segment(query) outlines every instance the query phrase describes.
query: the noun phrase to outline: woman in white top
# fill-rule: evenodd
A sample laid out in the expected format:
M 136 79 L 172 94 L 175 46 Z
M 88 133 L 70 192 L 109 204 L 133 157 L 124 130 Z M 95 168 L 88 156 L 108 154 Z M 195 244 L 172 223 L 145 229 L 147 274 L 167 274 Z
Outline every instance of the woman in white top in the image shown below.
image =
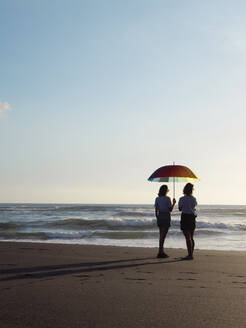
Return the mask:
M 157 220 L 157 224 L 159 228 L 159 253 L 157 254 L 157 258 L 165 258 L 169 256 L 164 252 L 164 241 L 170 226 L 171 219 L 170 216 L 170 212 L 172 211 L 176 201 L 174 198 L 172 204 L 171 201 L 170 197 L 166 196 L 169 190 L 168 189 L 167 185 L 162 185 L 159 190 L 158 196 L 155 200 L 155 213 Z
M 186 239 L 186 243 L 188 252 L 188 256 L 183 259 L 192 260 L 193 258 L 193 253 L 195 244 L 193 239 L 194 233 L 196 226 L 196 209 L 197 203 L 196 198 L 192 196 L 193 191 L 194 187 L 191 183 L 187 183 L 184 188 L 183 192 L 184 196 L 179 199 L 179 201 L 178 206 L 180 211 L 182 211 L 181 216 L 180 226 Z

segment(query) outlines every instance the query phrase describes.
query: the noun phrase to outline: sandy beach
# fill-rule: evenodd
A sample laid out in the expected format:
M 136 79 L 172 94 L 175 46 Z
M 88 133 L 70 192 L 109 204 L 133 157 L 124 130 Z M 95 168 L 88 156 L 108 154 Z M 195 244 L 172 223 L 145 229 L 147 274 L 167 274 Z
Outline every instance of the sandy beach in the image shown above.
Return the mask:
M 246 327 L 246 252 L 196 251 L 194 261 L 184 261 L 180 258 L 187 253 L 182 249 L 169 249 L 167 253 L 171 256 L 167 259 L 155 259 L 157 249 L 145 248 L 111 247 L 31 243 L 20 243 L 0 242 L 0 287 L 1 309 L 0 316 L 1 328 L 14 327 L 60 327 L 194 327 Z

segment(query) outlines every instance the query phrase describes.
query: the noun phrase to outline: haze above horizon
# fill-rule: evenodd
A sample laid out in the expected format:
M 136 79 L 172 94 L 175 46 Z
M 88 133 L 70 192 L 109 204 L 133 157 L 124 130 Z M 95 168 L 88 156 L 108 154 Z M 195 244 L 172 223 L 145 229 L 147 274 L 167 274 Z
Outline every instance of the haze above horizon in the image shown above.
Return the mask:
M 0 175 L 1 179 L 0 203 L 61 203 L 152 204 L 161 184 L 146 181 L 153 171 L 164 165 L 177 164 L 188 166 L 200 178 L 200 182 L 196 182 L 194 195 L 200 204 L 222 204 L 235 205 L 245 204 L 244 187 L 246 180 L 245 130 L 246 113 L 245 109 L 246 59 L 245 20 L 246 2 L 241 0 L 236 2 L 217 0 L 212 2 L 144 0 L 107 1 L 51 0 L 35 1 L 1 0 L 0 5 L 0 22 L 2 50 L 0 56 L 1 77 L 0 86 L 0 127 L 1 149 Z M 176 198 L 181 197 L 184 183 L 176 184 Z M 172 198 L 172 183 L 169 194 Z

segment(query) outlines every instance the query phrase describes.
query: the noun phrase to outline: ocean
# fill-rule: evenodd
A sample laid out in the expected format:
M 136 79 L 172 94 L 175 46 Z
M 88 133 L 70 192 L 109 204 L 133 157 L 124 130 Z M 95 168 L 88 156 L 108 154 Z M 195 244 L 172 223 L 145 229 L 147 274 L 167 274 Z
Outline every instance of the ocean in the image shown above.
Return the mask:
M 154 205 L 97 205 L 75 204 L 0 204 L 0 241 L 20 241 L 70 244 L 93 245 L 129 246 L 136 247 L 158 247 L 158 240 L 159 234 L 154 213 Z M 219 250 L 233 250 L 246 251 L 246 206 L 200 205 L 198 208 L 197 227 L 195 234 L 196 249 Z M 179 228 L 180 214 L 176 207 L 172 214 L 172 223 L 165 244 L 166 248 L 186 248 L 185 240 Z

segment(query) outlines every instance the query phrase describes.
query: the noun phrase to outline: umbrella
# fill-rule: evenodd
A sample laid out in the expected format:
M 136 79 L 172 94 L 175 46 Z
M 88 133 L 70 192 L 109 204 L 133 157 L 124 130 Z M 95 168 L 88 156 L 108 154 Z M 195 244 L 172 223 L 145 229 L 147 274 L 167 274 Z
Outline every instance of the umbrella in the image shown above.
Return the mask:
M 195 174 L 187 167 L 182 165 L 175 165 L 175 163 L 173 163 L 173 165 L 162 166 L 155 171 L 153 173 L 148 179 L 148 181 L 155 182 L 173 182 L 173 186 L 174 190 L 173 189 L 174 196 L 175 198 L 175 182 L 184 182 L 199 181 L 199 180 Z

